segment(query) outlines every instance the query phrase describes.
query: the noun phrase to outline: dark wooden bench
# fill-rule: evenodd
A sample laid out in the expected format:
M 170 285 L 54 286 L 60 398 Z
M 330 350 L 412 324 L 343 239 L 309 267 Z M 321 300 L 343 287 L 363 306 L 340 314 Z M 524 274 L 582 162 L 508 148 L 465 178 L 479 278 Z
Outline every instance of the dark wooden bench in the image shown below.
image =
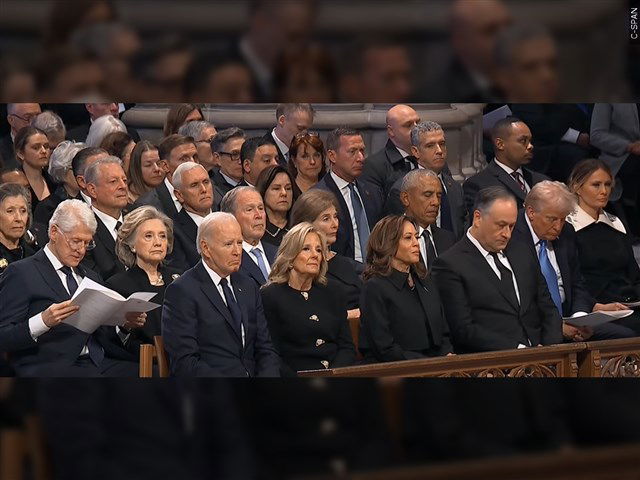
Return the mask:
M 586 349 L 578 354 L 579 373 L 579 377 L 640 377 L 640 337 L 634 338 L 610 340 L 591 342 L 586 342 Z

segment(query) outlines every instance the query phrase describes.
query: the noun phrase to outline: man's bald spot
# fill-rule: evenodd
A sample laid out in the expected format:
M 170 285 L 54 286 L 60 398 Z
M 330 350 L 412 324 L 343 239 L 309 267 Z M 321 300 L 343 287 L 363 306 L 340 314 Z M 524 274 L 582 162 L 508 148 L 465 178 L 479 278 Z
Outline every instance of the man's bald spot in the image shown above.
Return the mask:
M 397 124 L 407 117 L 412 116 L 417 116 L 417 112 L 411 107 L 403 104 L 399 104 L 389 109 L 386 115 L 386 121 L 387 125 L 392 125 Z

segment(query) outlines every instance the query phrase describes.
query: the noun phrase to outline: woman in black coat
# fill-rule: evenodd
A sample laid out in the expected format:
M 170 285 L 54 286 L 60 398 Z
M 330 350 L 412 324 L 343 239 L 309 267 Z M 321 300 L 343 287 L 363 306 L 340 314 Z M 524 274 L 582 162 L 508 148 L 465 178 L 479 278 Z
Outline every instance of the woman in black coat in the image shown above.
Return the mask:
M 265 315 L 273 341 L 281 356 L 283 375 L 292 375 L 301 370 L 313 370 L 354 365 L 356 355 L 348 324 L 346 303 L 339 289 L 326 281 L 326 247 L 324 236 L 310 224 L 305 222 L 295 226 L 285 235 L 267 283 L 261 290 Z
M 0 188 L 0 275 L 9 264 L 28 257 L 36 253 L 36 248 L 29 236 L 28 229 L 30 225 L 31 216 L 29 208 L 29 194 L 25 188 L 17 184 L 3 184 Z
M 420 259 L 420 252 L 416 225 L 405 216 L 387 216 L 377 223 L 369 238 L 366 267 L 363 276 L 365 280 L 360 302 L 361 316 L 360 350 L 368 362 L 384 362 L 440 356 L 453 353 L 448 327 L 437 290 L 426 273 Z

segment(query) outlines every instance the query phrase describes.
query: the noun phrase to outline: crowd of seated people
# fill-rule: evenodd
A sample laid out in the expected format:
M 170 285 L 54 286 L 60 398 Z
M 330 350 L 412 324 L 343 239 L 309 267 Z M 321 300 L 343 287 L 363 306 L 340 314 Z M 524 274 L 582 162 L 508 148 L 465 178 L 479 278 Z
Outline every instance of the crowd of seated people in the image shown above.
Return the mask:
M 136 376 L 140 346 L 162 335 L 172 376 L 277 376 L 351 365 L 578 342 L 640 336 L 640 314 L 634 309 L 628 316 L 591 328 L 573 325 L 570 318 L 598 311 L 621 311 L 640 299 L 640 273 L 627 223 L 609 211 L 620 173 L 602 158 L 577 161 L 565 185 L 529 168 L 536 141 L 524 120 L 510 116 L 497 121 L 491 131 L 494 155 L 485 168 L 459 185 L 448 170 L 445 131 L 436 121 L 422 121 L 414 109 L 404 104 L 391 107 L 387 115 L 389 140 L 382 150 L 368 155 L 361 132 L 346 126 L 335 127 L 323 141 L 311 130 L 315 112 L 309 104 L 278 105 L 275 128 L 264 136 L 249 137 L 237 126 L 218 131 L 196 104 L 175 104 L 167 115 L 163 138 L 156 143 L 138 137 L 118 119 L 116 104 L 85 105 L 95 118 L 82 143 L 58 138 L 66 129 L 57 115 L 14 104 L 8 111 L 27 111 L 44 129 L 27 124 L 11 134 L 14 167 L 4 171 L 0 192 L 0 344 L 3 370 L 21 376 Z M 72 298 L 85 276 L 125 296 L 148 291 L 160 307 L 146 313 L 131 311 L 118 326 L 102 326 L 92 333 L 83 332 L 65 321 L 79 311 Z M 359 338 L 352 338 L 350 320 L 360 322 Z

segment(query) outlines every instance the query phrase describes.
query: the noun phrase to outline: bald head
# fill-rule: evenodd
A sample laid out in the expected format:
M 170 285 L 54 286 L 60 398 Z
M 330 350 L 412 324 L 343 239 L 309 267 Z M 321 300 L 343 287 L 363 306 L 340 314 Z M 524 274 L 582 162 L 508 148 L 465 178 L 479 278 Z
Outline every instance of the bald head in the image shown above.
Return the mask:
M 410 154 L 411 145 L 410 135 L 413 127 L 420 122 L 420 118 L 418 114 L 411 106 L 400 104 L 389 109 L 386 116 L 387 132 L 390 140 L 399 148 Z

